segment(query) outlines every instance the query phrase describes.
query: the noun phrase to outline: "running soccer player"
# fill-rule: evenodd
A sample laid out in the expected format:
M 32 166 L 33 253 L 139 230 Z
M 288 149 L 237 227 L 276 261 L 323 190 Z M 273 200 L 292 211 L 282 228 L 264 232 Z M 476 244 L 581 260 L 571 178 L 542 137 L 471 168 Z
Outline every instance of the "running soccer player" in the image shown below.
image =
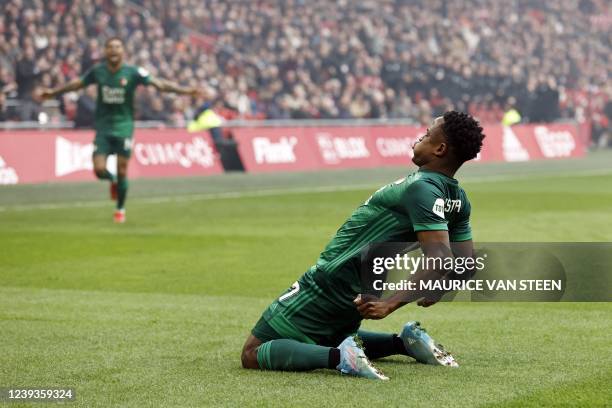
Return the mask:
M 128 187 L 127 171 L 133 143 L 134 119 L 134 111 L 133 104 L 135 92 L 138 85 L 151 85 L 160 91 L 196 96 L 201 94 L 200 90 L 193 88 L 183 88 L 169 81 L 153 78 L 146 69 L 123 63 L 124 51 L 123 41 L 117 37 L 112 37 L 105 42 L 105 62 L 96 65 L 79 78 L 55 89 L 45 89 L 40 92 L 40 98 L 52 98 L 63 93 L 78 90 L 95 83 L 98 88 L 95 117 L 95 127 L 96 133 L 94 142 L 93 161 L 94 172 L 98 179 L 111 181 L 111 198 L 116 201 L 116 208 L 113 221 L 123 224 L 126 220 L 125 203 Z M 117 154 L 117 171 L 116 176 L 107 170 L 107 157 L 111 154 Z
M 472 235 L 469 220 L 471 208 L 465 193 L 453 176 L 463 163 L 476 157 L 482 146 L 484 135 L 478 122 L 467 114 L 451 111 L 435 119 L 425 135 L 415 143 L 413 161 L 419 168 L 416 172 L 376 191 L 363 205 L 359 206 L 340 228 L 321 254 L 317 262 L 290 288 L 266 309 L 244 344 L 241 357 L 243 368 L 296 371 L 324 368 L 335 369 L 345 374 L 376 379 L 388 379 L 371 364 L 370 360 L 396 354 L 407 355 L 424 364 L 457 366 L 455 359 L 440 346 L 415 322 L 407 322 L 400 334 L 373 333 L 359 329 L 362 319 L 382 319 L 405 304 L 416 300 L 418 305 L 426 307 L 436 303 L 441 295 L 429 294 L 412 298 L 400 292 L 385 300 L 360 295 L 360 253 L 368 244 L 397 241 L 418 242 L 426 257 L 448 256 L 444 248 L 456 256 L 473 257 Z

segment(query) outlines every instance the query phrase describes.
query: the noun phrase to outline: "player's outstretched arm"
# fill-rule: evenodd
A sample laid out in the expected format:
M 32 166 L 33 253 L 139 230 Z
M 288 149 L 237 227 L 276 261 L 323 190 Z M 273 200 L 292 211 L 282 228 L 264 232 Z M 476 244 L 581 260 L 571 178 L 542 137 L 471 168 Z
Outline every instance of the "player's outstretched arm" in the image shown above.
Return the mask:
M 46 99 L 53 98 L 64 93 L 74 91 L 81 89 L 85 86 L 83 82 L 79 77 L 73 80 L 62 86 L 52 89 L 45 88 L 40 91 L 39 95 L 41 99 Z
M 156 78 L 151 78 L 150 83 L 153 86 L 160 92 L 170 92 L 179 94 L 188 95 L 195 97 L 203 96 L 204 93 L 201 89 L 193 87 L 182 87 L 175 83 L 167 80 Z

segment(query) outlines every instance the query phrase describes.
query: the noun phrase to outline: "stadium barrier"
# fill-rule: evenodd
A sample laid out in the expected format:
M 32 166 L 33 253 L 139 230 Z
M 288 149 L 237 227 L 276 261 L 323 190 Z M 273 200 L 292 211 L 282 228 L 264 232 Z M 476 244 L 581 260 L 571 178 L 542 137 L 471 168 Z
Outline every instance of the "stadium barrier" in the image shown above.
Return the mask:
M 81 181 L 94 180 L 92 158 L 93 148 L 93 132 L 78 130 L 51 130 L 29 131 L 21 130 L 0 133 L 0 184 L 33 183 L 63 181 Z M 157 130 L 147 129 L 136 129 L 135 134 L 129 171 L 131 177 L 161 177 L 198 176 L 222 173 L 223 169 L 214 148 L 212 141 L 207 133 L 188 133 L 184 130 L 174 129 Z M 112 155 L 108 161 L 109 170 L 116 171 L 116 158 Z
M 409 164 L 412 156 L 412 144 L 425 132 L 425 128 L 411 125 L 347 124 L 336 126 L 326 123 L 319 126 L 269 126 L 258 126 L 248 124 L 227 127 L 228 131 L 236 142 L 240 160 L 247 172 L 299 171 L 323 169 L 377 167 Z M 94 180 L 91 161 L 93 132 L 80 130 L 48 129 L 44 130 L 10 130 L 0 133 L 0 184 L 34 183 L 64 181 L 81 181 Z M 224 172 L 220 156 L 208 132 L 189 133 L 181 129 L 136 129 L 130 164 L 130 177 L 160 177 L 199 176 L 217 174 Z M 497 161 L 514 162 L 584 156 L 587 144 L 574 124 L 541 124 L 504 127 L 500 125 L 484 126 L 487 138 L 482 152 L 475 161 L 486 162 Z M 114 169 L 115 163 L 111 156 L 108 169 Z
M 296 171 L 335 168 L 354 168 L 402 165 L 409 163 L 412 157 L 412 146 L 416 140 L 426 132 L 426 128 L 416 126 L 361 126 L 357 127 L 341 126 L 311 127 L 262 127 L 254 128 L 244 127 L 232 129 L 245 170 L 251 172 Z M 486 162 L 497 161 L 514 162 L 556 158 L 579 157 L 585 154 L 585 140 L 579 136 L 577 125 L 569 124 L 543 124 L 539 125 L 521 125 L 506 127 L 499 125 L 485 126 L 486 140 L 482 151 L 475 161 Z

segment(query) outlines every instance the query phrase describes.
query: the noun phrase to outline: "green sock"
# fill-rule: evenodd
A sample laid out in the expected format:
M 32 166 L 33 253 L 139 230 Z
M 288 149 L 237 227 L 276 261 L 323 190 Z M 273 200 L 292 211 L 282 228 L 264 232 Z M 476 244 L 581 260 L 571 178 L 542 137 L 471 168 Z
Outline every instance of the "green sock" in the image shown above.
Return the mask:
M 368 359 L 372 360 L 398 354 L 409 355 L 406 350 L 401 339 L 395 334 L 370 332 L 363 330 L 359 330 L 357 334 L 363 343 L 365 353 Z
M 95 173 L 97 178 L 101 180 L 108 180 L 112 182 L 116 181 L 115 180 L 115 176 L 110 172 L 106 169 L 101 173 Z
M 118 194 L 117 205 L 117 209 L 123 209 L 127 194 L 128 186 L 128 181 L 126 177 L 119 177 L 117 180 L 117 190 Z
M 302 343 L 294 340 L 286 339 L 279 339 L 269 341 L 260 345 L 257 352 L 257 358 L 260 369 L 287 371 L 304 371 L 322 368 L 328 368 L 331 348 L 310 344 Z

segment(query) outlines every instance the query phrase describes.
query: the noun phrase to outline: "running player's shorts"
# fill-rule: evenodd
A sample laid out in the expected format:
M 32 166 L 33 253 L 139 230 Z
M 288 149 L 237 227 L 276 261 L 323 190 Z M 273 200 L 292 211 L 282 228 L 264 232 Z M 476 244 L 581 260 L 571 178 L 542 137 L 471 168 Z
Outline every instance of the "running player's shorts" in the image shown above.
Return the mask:
M 100 135 L 96 134 L 94 142 L 94 148 L 93 155 L 102 155 L 106 156 L 114 154 L 130 158 L 132 151 L 133 138 L 129 138 Z
M 341 306 L 315 282 L 310 274 L 306 273 L 283 294 L 266 309 L 260 319 L 252 330 L 252 335 L 264 342 L 276 339 L 293 339 L 301 342 L 331 347 L 335 347 L 347 337 L 356 333 L 359 328 L 362 319 L 355 307 Z

